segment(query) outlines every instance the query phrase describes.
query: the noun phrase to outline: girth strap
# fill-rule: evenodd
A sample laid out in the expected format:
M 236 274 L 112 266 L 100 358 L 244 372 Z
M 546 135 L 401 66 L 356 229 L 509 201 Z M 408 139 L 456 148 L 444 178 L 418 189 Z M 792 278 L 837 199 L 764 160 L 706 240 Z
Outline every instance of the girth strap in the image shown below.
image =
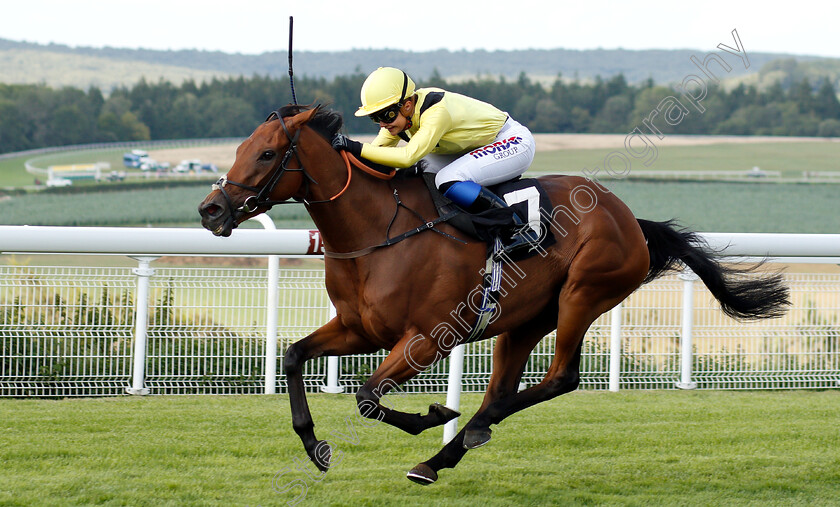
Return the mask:
M 382 243 L 358 250 L 349 252 L 338 252 L 324 251 L 325 257 L 340 259 L 351 259 L 361 257 L 367 255 L 380 248 L 390 246 L 400 242 L 412 236 L 428 230 L 432 230 L 457 241 L 462 241 L 434 228 L 438 224 L 447 221 L 454 217 L 459 212 L 452 212 L 446 215 L 441 216 L 430 222 L 392 238 L 387 239 Z
M 488 326 L 498 304 L 503 268 L 503 264 L 501 260 L 501 255 L 504 250 L 501 240 L 497 237 L 494 241 L 491 248 L 488 248 L 488 255 L 483 273 L 482 286 L 482 297 L 478 315 L 475 323 L 469 335 L 458 343 L 469 343 L 478 340 L 482 335 Z

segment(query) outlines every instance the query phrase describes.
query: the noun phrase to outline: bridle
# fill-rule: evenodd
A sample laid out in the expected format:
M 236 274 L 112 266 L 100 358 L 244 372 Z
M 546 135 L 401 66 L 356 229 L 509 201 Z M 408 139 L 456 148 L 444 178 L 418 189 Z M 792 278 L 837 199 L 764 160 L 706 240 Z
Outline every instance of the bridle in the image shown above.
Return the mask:
M 269 197 L 274 188 L 286 172 L 302 172 L 307 182 L 307 195 L 309 181 L 317 183 L 305 170 L 297 150 L 297 144 L 300 134 L 300 128 L 292 137 L 279 111 L 274 111 L 266 118 L 265 123 L 270 122 L 275 116 L 280 123 L 287 137 L 290 141 L 290 145 L 277 167 L 275 167 L 267 182 L 261 187 L 248 185 L 230 180 L 224 175 L 212 185 L 212 190 L 219 190 L 225 199 L 231 212 L 236 211 L 244 213 L 251 213 L 262 207 L 269 208 L 278 204 L 285 204 L 302 201 L 308 202 L 304 199 L 296 199 L 292 201 L 285 200 L 281 201 L 269 199 Z M 224 187 L 228 184 L 256 193 L 247 198 L 240 207 L 234 208 L 232 199 Z M 298 161 L 298 168 L 287 167 L 293 155 Z
M 298 129 L 296 133 L 292 136 L 279 111 L 273 111 L 264 122 L 268 122 L 276 117 L 290 142 L 289 146 L 280 163 L 273 171 L 268 180 L 262 187 L 248 185 L 230 180 L 224 175 L 212 185 L 212 190 L 219 190 L 225 199 L 231 212 L 252 213 L 261 207 L 270 208 L 275 205 L 301 202 L 306 205 L 332 202 L 343 194 L 349 186 L 352 178 L 352 172 L 351 163 L 368 174 L 380 179 L 391 179 L 395 173 L 395 169 L 386 174 L 370 168 L 345 151 L 340 152 L 347 168 L 347 181 L 341 191 L 327 199 L 313 201 L 306 198 L 293 197 L 291 201 L 287 200 L 271 200 L 269 196 L 286 172 L 302 172 L 306 186 L 304 195 L 308 196 L 310 192 L 310 183 L 319 184 L 305 169 L 298 152 L 297 143 L 302 129 Z M 232 199 L 224 187 L 228 184 L 256 193 L 246 198 L 240 207 L 234 208 Z M 287 167 L 293 155 L 297 162 L 298 168 Z

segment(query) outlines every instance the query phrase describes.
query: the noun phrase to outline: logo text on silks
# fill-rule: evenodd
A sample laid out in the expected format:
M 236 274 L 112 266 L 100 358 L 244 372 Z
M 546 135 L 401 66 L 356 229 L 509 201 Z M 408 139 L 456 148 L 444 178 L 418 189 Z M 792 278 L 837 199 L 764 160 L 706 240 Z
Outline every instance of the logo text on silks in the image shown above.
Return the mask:
M 512 136 L 512 137 L 486 145 L 468 153 L 477 159 L 487 155 L 492 155 L 496 160 L 506 158 L 518 152 L 518 148 L 517 146 L 523 139 L 519 136 Z

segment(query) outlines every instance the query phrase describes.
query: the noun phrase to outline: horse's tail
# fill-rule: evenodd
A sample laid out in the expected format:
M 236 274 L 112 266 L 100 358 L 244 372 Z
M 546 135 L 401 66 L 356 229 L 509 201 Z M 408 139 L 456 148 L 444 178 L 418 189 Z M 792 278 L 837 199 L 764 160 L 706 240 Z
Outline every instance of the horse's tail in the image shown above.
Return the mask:
M 704 240 L 693 232 L 677 227 L 674 221 L 659 222 L 637 219 L 647 241 L 650 257 L 650 266 L 649 271 L 643 283 L 650 282 L 667 271 L 678 268 L 677 263 L 681 262 L 688 266 L 704 283 L 720 304 L 724 313 L 734 318 L 745 320 L 780 317 L 785 313 L 790 303 L 789 292 L 780 273 L 773 273 L 759 277 L 743 275 L 753 272 L 762 263 L 746 268 L 729 267 L 721 265 Z

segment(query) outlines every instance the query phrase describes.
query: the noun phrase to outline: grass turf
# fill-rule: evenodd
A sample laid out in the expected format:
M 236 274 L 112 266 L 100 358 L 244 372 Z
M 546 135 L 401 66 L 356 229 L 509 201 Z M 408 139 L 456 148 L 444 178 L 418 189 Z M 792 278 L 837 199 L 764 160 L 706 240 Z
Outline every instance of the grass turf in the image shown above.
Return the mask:
M 437 483 L 424 489 L 404 479 L 406 470 L 436 453 L 441 445 L 441 429 L 433 429 L 415 438 L 383 424 L 366 425 L 355 417 L 353 397 L 342 395 L 310 395 L 317 436 L 333 441 L 336 463 L 327 476 L 319 477 L 311 464 L 303 471 L 306 456 L 291 426 L 287 396 L 212 396 L 47 400 L 1 400 L 0 505 L 279 505 L 302 496 L 302 505 L 775 505 L 828 505 L 840 503 L 840 449 L 836 424 L 840 411 L 838 391 L 744 392 L 691 392 L 657 391 L 612 393 L 584 391 L 567 395 L 515 415 L 494 429 L 493 440 L 486 446 L 470 452 L 455 470 L 443 470 Z M 394 396 L 391 403 L 401 410 L 420 411 L 442 396 Z M 481 400 L 477 394 L 462 397 L 463 413 L 472 414 Z

